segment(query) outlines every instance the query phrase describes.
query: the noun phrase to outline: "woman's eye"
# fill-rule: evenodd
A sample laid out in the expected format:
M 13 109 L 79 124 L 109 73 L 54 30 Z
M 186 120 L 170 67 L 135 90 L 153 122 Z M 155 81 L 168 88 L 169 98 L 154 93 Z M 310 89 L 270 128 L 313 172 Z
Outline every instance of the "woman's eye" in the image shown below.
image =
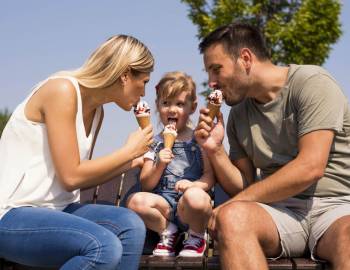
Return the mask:
M 178 103 L 177 104 L 178 107 L 183 107 L 184 105 L 184 103 L 180 102 Z
M 163 100 L 162 105 L 167 106 L 168 105 L 168 101 L 164 101 Z

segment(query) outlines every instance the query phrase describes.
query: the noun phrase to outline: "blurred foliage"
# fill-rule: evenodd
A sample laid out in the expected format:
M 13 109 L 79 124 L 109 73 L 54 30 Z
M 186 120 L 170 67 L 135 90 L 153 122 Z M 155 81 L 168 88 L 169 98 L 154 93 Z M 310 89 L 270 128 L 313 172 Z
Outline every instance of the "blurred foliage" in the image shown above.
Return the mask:
M 276 64 L 287 64 L 291 63 L 300 64 L 311 64 L 322 65 L 329 55 L 332 45 L 338 40 L 342 33 L 340 20 L 341 6 L 340 1 L 334 0 L 242 0 L 180 0 L 189 6 L 189 17 L 198 28 L 198 38 L 201 39 L 214 29 L 220 26 L 237 20 L 248 22 L 258 27 L 264 33 L 271 55 L 272 61 Z
M 0 138 L 2 133 L 2 132 L 4 129 L 11 115 L 7 109 L 6 109 L 2 111 L 0 111 Z

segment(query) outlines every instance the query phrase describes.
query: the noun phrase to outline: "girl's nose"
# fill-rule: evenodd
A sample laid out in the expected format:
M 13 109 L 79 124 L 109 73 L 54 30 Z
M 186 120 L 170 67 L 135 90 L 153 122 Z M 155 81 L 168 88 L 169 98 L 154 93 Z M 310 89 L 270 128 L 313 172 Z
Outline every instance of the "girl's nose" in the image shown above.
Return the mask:
M 176 106 L 175 105 L 171 105 L 169 108 L 170 113 L 171 112 L 175 112 L 176 110 Z

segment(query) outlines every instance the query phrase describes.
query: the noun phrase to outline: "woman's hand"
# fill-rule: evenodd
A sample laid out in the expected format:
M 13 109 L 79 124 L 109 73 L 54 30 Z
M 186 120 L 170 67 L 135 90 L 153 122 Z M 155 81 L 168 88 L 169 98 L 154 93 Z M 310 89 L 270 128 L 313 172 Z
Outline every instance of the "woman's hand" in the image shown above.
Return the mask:
M 201 147 L 205 150 L 209 152 L 214 152 L 221 148 L 224 136 L 224 129 L 223 116 L 220 111 L 217 118 L 219 120 L 215 124 L 208 115 L 209 110 L 206 108 L 201 108 L 200 113 L 199 122 L 195 130 L 195 136 L 196 140 Z
M 193 186 L 194 184 L 193 182 L 185 179 L 184 179 L 182 180 L 181 180 L 177 182 L 176 182 L 175 186 L 175 190 L 179 192 L 184 192 L 189 188 Z
M 130 151 L 132 154 L 134 159 L 144 154 L 149 150 L 149 146 L 153 143 L 153 129 L 151 125 L 150 125 L 143 129 L 140 128 L 140 129 L 130 134 L 125 145 Z
M 159 161 L 162 163 L 166 164 L 170 163 L 174 156 L 171 149 L 165 148 L 161 150 L 160 149 L 159 156 Z

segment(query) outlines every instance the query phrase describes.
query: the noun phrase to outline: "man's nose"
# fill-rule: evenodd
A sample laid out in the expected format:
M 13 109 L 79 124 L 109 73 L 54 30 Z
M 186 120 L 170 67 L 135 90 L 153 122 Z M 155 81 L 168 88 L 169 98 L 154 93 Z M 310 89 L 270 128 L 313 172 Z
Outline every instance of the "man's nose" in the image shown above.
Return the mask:
M 215 81 L 209 81 L 208 86 L 209 84 L 209 87 L 213 89 L 217 89 L 218 87 L 218 83 Z

